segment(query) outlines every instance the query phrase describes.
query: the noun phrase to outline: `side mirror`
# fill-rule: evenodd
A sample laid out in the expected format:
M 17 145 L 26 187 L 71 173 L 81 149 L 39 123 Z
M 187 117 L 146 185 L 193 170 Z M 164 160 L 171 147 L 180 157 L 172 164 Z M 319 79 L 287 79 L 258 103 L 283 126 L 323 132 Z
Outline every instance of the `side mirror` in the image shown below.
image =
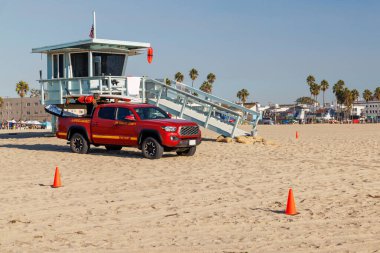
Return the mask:
M 172 114 L 168 113 L 166 114 L 170 117 L 168 118 L 172 118 Z
M 134 116 L 135 115 L 129 115 L 124 118 L 124 119 L 128 121 L 135 121 L 136 120 Z

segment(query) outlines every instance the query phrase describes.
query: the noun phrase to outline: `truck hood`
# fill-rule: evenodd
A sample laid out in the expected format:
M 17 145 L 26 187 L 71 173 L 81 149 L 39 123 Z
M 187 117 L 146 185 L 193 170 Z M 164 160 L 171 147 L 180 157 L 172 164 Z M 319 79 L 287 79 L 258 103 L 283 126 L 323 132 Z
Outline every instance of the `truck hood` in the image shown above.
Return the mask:
M 184 120 L 180 119 L 158 119 L 154 120 L 144 120 L 141 122 L 148 123 L 153 125 L 168 126 L 174 126 L 178 127 L 183 126 L 196 126 L 197 124 L 191 121 Z

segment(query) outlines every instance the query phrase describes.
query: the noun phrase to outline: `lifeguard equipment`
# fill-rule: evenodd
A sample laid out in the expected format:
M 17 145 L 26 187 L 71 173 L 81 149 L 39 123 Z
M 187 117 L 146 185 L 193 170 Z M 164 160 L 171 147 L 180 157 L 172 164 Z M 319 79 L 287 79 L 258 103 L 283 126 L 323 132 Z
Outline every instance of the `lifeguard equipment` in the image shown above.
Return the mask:
M 147 53 L 147 60 L 150 65 L 153 59 L 153 48 L 151 47 L 149 47 Z
M 79 97 L 78 97 L 77 101 L 80 103 L 88 104 L 93 103 L 94 99 L 94 97 L 92 96 L 81 96 Z

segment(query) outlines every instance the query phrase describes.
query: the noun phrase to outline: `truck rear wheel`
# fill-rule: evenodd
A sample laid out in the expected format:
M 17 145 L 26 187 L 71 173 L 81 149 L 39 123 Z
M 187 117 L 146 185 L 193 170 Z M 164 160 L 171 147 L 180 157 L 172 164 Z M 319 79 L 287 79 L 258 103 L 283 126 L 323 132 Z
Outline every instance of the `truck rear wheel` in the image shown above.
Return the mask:
M 162 157 L 164 149 L 163 148 L 161 145 L 155 138 L 151 137 L 148 137 L 143 141 L 142 146 L 142 152 L 144 157 L 150 159 L 158 159 Z
M 85 154 L 88 153 L 89 149 L 89 144 L 85 137 L 81 134 L 80 133 L 76 133 L 72 135 L 70 139 L 70 147 L 73 153 Z
M 182 156 L 193 156 L 195 154 L 196 150 L 196 146 L 192 146 L 194 147 L 191 147 L 185 150 L 175 152 L 179 155 Z

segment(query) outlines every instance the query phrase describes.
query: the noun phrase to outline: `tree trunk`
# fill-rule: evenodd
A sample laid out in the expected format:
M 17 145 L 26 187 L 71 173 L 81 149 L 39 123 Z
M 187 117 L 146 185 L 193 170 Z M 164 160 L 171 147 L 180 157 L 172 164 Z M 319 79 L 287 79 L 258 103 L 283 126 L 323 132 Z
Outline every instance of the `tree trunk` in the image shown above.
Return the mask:
M 325 96 L 325 91 L 323 91 L 323 109 L 325 106 L 325 97 L 324 94 Z
M 21 96 L 21 110 L 20 121 L 22 121 L 22 116 L 23 110 L 22 105 L 23 99 Z

